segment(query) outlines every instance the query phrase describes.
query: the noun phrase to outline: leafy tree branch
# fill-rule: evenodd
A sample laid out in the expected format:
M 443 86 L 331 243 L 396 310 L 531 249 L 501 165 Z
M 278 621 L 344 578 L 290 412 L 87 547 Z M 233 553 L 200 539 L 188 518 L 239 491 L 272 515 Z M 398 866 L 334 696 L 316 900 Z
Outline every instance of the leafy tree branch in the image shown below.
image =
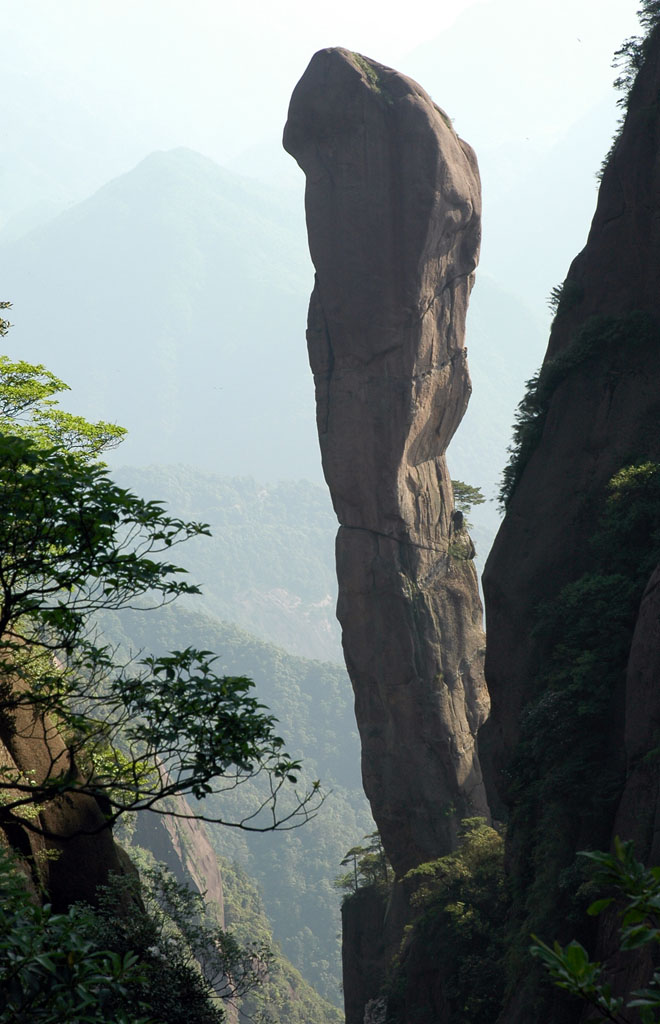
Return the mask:
M 253 695 L 250 679 L 217 675 L 212 652 L 191 647 L 160 657 L 123 658 L 100 639 L 94 617 L 103 610 L 163 606 L 182 594 L 200 593 L 168 555 L 172 548 L 190 538 L 210 533 L 206 525 L 170 516 L 159 501 L 147 501 L 116 485 L 98 458 L 99 451 L 115 443 L 121 432 L 105 424 L 88 424 L 61 412 L 50 397 L 66 387 L 43 367 L 0 358 L 0 737 L 10 754 L 18 742 L 35 743 L 47 754 L 46 767 L 26 776 L 11 759 L 0 768 L 0 818 L 43 832 L 43 821 L 32 809 L 75 792 L 96 797 L 110 825 L 125 811 L 163 809 L 163 800 L 178 794 L 202 800 L 260 774 L 266 781 L 262 800 L 239 821 L 221 822 L 256 831 L 295 827 L 312 816 L 322 801 L 318 782 L 290 797 L 280 812 L 279 798 L 296 784 L 301 764 L 286 753 L 273 716 Z M 194 816 L 217 822 L 221 818 L 194 812 Z

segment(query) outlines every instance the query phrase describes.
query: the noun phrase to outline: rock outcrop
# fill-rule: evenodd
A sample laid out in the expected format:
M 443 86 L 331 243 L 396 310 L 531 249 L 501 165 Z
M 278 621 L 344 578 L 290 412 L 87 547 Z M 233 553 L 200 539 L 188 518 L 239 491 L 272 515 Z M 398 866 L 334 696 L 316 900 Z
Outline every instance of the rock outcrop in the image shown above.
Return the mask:
M 184 797 L 176 796 L 168 800 L 165 809 L 173 814 L 138 814 L 133 842 L 147 849 L 152 853 L 157 862 L 165 864 L 180 884 L 190 886 L 191 881 L 200 894 L 204 895 L 206 904 L 213 907 L 214 916 L 219 926 L 225 928 L 223 883 L 218 858 L 213 848 L 204 822 L 194 818 L 190 805 Z
M 361 736 L 364 785 L 387 852 L 398 874 L 454 848 L 458 820 L 469 814 L 488 814 L 474 737 L 488 710 L 482 671 L 484 640 L 472 545 L 454 504 L 444 453 L 466 409 L 471 389 L 464 345 L 464 322 L 480 242 L 480 186 L 474 153 L 455 133 L 448 118 L 415 82 L 367 58 L 340 48 L 317 52 L 293 93 L 283 143 L 305 171 L 307 227 L 316 280 L 310 303 L 307 338 L 316 391 L 317 419 L 324 472 L 340 524 L 336 547 L 339 588 L 338 611 L 347 666 L 355 691 L 356 715 Z
M 388 959 L 386 918 L 388 900 L 386 894 L 373 887 L 365 887 L 342 904 L 342 985 L 344 996 L 346 1024 L 363 1024 L 366 1006 L 379 998 L 385 982 Z
M 0 842 L 13 850 L 33 883 L 35 892 L 41 892 L 59 913 L 77 901 L 95 902 L 97 886 L 107 884 L 110 874 L 132 874 L 134 870 L 127 856 L 114 841 L 98 803 L 92 796 L 75 792 L 60 796 L 34 808 L 30 806 L 0 823 Z M 69 754 L 61 736 L 51 721 L 28 706 L 18 706 L 11 717 L 5 716 L 0 724 L 0 766 L 9 770 L 10 777 L 30 779 L 37 785 L 49 776 L 70 770 Z
M 547 938 L 572 938 L 584 917 L 577 849 L 608 847 L 614 832 L 636 839 L 641 857 L 657 856 L 658 764 L 652 765 L 660 721 L 658 698 L 658 574 L 649 581 L 632 638 L 640 600 L 658 557 L 658 465 L 660 461 L 660 113 L 660 35 L 656 29 L 631 96 L 624 128 L 605 170 L 587 246 L 569 268 L 539 380 L 526 399 L 517 460 L 510 471 L 507 513 L 483 574 L 488 630 L 486 673 L 492 704 L 491 718 L 480 734 L 480 748 L 491 801 L 510 815 L 508 865 L 515 879 L 513 915 L 521 941 L 533 930 Z M 500 1019 L 510 1024 L 529 1020 L 533 995 L 524 982 Z M 532 1017 L 566 1024 L 579 1018 L 579 1009 L 536 1004 Z
M 633 840 L 639 858 L 655 865 L 660 864 L 660 785 L 655 758 L 648 755 L 657 750 L 660 733 L 660 625 L 660 565 L 654 571 L 644 593 L 635 627 L 626 674 L 624 744 L 627 768 L 625 785 L 619 802 L 613 832 L 617 835 Z

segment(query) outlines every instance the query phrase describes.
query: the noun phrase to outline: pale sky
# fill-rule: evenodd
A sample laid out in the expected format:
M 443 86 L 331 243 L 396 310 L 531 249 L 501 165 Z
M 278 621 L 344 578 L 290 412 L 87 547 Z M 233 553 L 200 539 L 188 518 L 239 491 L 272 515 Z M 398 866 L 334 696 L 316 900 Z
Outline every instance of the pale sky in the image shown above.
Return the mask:
M 538 319 L 544 317 L 549 291 L 564 279 L 571 260 L 584 244 L 596 201 L 595 172 L 608 149 L 617 119 L 611 62 L 615 49 L 638 29 L 635 0 L 255 0 L 0 0 L 3 48 L 0 75 L 0 239 L 16 237 L 133 168 L 154 150 L 186 146 L 237 172 L 303 190 L 302 174 L 280 146 L 291 93 L 316 49 L 338 45 L 357 50 L 416 79 L 453 118 L 457 130 L 476 150 L 483 181 L 483 243 L 479 273 L 503 283 Z M 521 375 L 540 362 L 546 332 L 543 325 L 521 355 Z
M 141 142 L 146 150 L 186 144 L 224 162 L 250 146 L 281 134 L 290 93 L 314 51 L 325 46 L 342 44 L 415 76 L 419 62 L 415 49 L 435 44 L 432 70 L 420 84 L 433 93 L 435 78 L 441 79 L 444 52 L 436 37 L 447 32 L 452 81 L 441 88 L 452 96 L 434 95 L 434 99 L 461 120 L 461 93 L 481 92 L 485 109 L 496 98 L 504 108 L 492 114 L 504 122 L 526 117 L 525 135 L 542 133 L 547 121 L 554 132 L 570 102 L 578 114 L 608 86 L 614 76 L 609 65 L 614 48 L 636 29 L 636 0 L 349 0 L 245 0 L 240 4 L 217 0 L 0 0 L 3 29 L 3 75 L 22 76 L 35 97 L 34 127 L 38 132 L 41 113 L 55 126 L 61 118 L 63 137 L 70 131 L 78 109 L 115 135 L 118 158 L 134 159 Z M 4 88 L 0 108 L 12 106 L 14 88 Z
M 582 246 L 595 201 L 594 174 L 610 144 L 617 117 L 611 62 L 615 48 L 638 29 L 636 0 L 330 0 L 243 0 L 242 4 L 223 0 L 0 0 L 4 56 L 0 66 L 0 227 L 23 225 L 40 202 L 58 209 L 82 199 L 153 152 L 186 145 L 238 173 L 302 189 L 302 175 L 280 146 L 291 92 L 316 49 L 337 45 L 356 50 L 414 77 L 451 116 L 460 135 L 475 147 L 481 168 L 484 196 L 484 265 L 510 277 L 515 261 L 505 265 L 504 248 L 536 244 L 528 239 L 518 241 L 506 218 L 517 217 L 523 228 L 532 209 L 540 231 L 560 235 L 551 279 L 563 275 L 568 256 Z M 537 181 L 538 191 L 517 202 L 519 183 Z M 543 225 L 542 214 L 546 206 L 566 215 Z M 552 188 L 540 164 L 557 165 Z M 554 244 L 551 237 L 543 244 L 548 253 Z

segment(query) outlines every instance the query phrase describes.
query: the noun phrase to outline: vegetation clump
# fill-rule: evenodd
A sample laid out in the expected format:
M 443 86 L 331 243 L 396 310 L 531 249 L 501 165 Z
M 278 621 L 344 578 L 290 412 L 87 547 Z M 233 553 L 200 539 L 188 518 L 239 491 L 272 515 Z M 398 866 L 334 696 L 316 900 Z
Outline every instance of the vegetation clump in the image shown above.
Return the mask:
M 394 881 L 394 872 L 387 857 L 378 830 L 363 837 L 367 845 L 356 845 L 349 850 L 341 862 L 341 866 L 349 866 L 350 870 L 335 879 L 334 886 L 345 893 L 344 899 L 357 894 L 361 889 L 368 888 L 375 889 L 387 895 Z
M 393 99 L 386 87 L 383 76 L 373 64 L 359 53 L 353 52 L 352 56 L 355 63 L 364 74 L 369 85 L 373 91 L 383 98 L 388 105 L 393 104 Z
M 410 902 L 417 916 L 408 928 L 389 984 L 387 1022 L 391 1024 L 413 1019 L 423 1024 L 433 1024 L 434 1008 L 420 1002 L 411 968 L 429 963 L 439 977 L 439 984 L 451 1018 L 476 1024 L 491 1024 L 498 1014 L 504 992 L 503 958 L 508 897 L 504 873 L 504 838 L 481 817 L 462 821 L 460 843 L 456 852 L 410 870 L 401 882 L 410 892 Z
M 525 707 L 517 747 L 506 773 L 511 814 L 508 831 L 517 866 L 513 881 L 517 919 L 511 922 L 509 970 L 512 981 L 525 968 L 529 933 L 545 931 L 562 939 L 573 930 L 585 942 L 590 936 L 584 913 L 592 892 L 582 862 L 574 853 L 585 840 L 596 846 L 607 842 L 612 816 L 625 775 L 618 730 L 628 657 L 641 597 L 650 575 L 660 559 L 660 464 L 642 459 L 622 467 L 609 482 L 590 543 L 591 569 L 562 588 L 554 598 L 539 607 L 535 631 L 541 655 L 535 678 L 536 695 Z
M 49 905 L 43 906 L 32 900 L 23 874 L 17 869 L 7 851 L 0 849 L 0 1024 L 104 1024 L 109 1021 L 123 1024 L 221 1024 L 226 1019 L 222 1001 L 238 999 L 260 982 L 270 965 L 271 953 L 265 945 L 242 948 L 231 935 L 213 923 L 200 895 L 181 886 L 162 866 L 146 870 L 139 887 L 136 877 L 113 878 L 99 893 L 98 907 L 77 903 L 64 914 L 54 914 Z
M 548 301 L 548 305 L 556 320 L 558 317 L 562 316 L 581 302 L 584 296 L 584 290 L 582 285 L 578 282 L 570 278 L 566 278 L 562 284 L 554 287 L 551 291 Z
M 192 646 L 157 657 L 122 658 L 100 639 L 95 617 L 102 611 L 167 604 L 180 595 L 200 592 L 166 556 L 180 542 L 208 533 L 207 525 L 171 517 L 158 501 L 147 501 L 114 484 L 98 455 L 121 439 L 122 430 L 106 423 L 91 424 L 60 410 L 52 396 L 67 387 L 43 367 L 0 357 L 0 489 L 3 513 L 0 519 L 0 722 L 5 736 L 40 734 L 48 767 L 38 775 L 25 773 L 10 760 L 0 768 L 1 822 L 43 832 L 43 822 L 30 811 L 73 793 L 96 797 L 110 826 L 125 811 L 157 808 L 167 796 L 191 794 L 198 799 L 232 788 L 262 772 L 270 782 L 262 803 L 234 825 L 259 831 L 294 826 L 307 818 L 316 797 L 316 784 L 279 817 L 275 806 L 283 786 L 295 783 L 300 765 L 286 754 L 272 717 L 253 695 L 250 679 L 216 675 L 212 653 Z
M 635 859 L 632 841 L 623 842 L 615 836 L 613 853 L 584 850 L 581 854 L 597 866 L 592 881 L 610 894 L 593 901 L 587 909 L 587 914 L 593 917 L 615 909 L 619 920 L 617 952 L 652 951 L 660 941 L 660 867 L 646 868 Z M 605 966 L 600 962 L 591 960 L 585 947 L 575 939 L 563 947 L 556 940 L 551 947 L 536 936 L 530 951 L 542 964 L 557 987 L 581 999 L 598 1013 L 597 1020 L 608 1020 L 618 1024 L 629 1024 L 635 1018 L 643 1024 L 656 1024 L 660 1019 L 660 970 L 653 970 L 645 988 L 629 991 L 621 995 L 614 995 L 605 975 Z
M 73 907 L 65 914 L 55 914 L 49 905 L 41 906 L 29 893 L 25 877 L 16 867 L 6 849 L 0 846 L 0 1024 L 104 1024 L 109 1018 L 110 1007 L 126 996 L 129 986 L 141 983 L 141 974 L 137 955 L 129 951 L 120 954 L 94 942 L 89 935 L 87 912 L 80 906 Z M 130 1013 L 124 1007 L 111 1017 L 119 1024 L 148 1024 L 147 1008 L 136 1003 Z
M 467 518 L 473 506 L 485 503 L 486 499 L 478 486 L 471 485 L 459 480 L 452 480 L 455 508 L 465 516 L 466 525 L 470 525 Z
M 628 38 L 615 53 L 613 67 L 620 70 L 613 84 L 622 94 L 616 103 L 622 111 L 611 146 L 602 163 L 597 177 L 601 179 L 613 156 L 622 131 L 633 88 L 639 72 L 645 63 L 649 51 L 651 35 L 660 22 L 660 2 L 656 0 L 641 0 L 641 5 L 637 13 L 644 34 Z
M 526 392 L 517 409 L 513 432 L 513 440 L 509 450 L 509 460 L 503 472 L 499 498 L 502 509 L 506 509 L 525 468 L 541 438 L 551 400 L 557 388 L 573 371 L 597 355 L 611 354 L 622 364 L 631 345 L 639 346 L 657 342 L 658 330 L 650 315 L 639 311 L 619 316 L 592 316 L 580 327 L 569 346 L 552 359 L 546 359 L 539 372 L 526 383 Z

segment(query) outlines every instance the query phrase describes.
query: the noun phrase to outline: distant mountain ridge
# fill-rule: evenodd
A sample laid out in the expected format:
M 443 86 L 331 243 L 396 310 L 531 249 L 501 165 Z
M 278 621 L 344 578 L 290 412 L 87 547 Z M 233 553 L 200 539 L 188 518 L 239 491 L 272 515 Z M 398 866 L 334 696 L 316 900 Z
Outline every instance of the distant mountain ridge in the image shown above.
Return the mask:
M 153 154 L 85 200 L 17 239 L 0 243 L 3 296 L 12 301 L 14 327 L 6 342 L 12 355 L 45 363 L 75 389 L 72 406 L 91 418 L 105 417 L 129 428 L 129 438 L 112 460 L 115 464 L 186 463 L 223 476 L 251 475 L 264 482 L 303 478 L 322 483 L 316 436 L 313 389 L 303 334 L 313 270 L 308 259 L 301 204 L 295 192 L 275 189 L 228 171 L 194 151 L 177 149 Z M 494 493 L 510 435 L 511 411 L 537 361 L 544 326 L 515 294 L 491 278 L 479 278 L 473 294 L 466 338 L 475 390 L 470 412 L 448 454 L 451 474 Z M 498 522 L 492 505 L 474 510 L 479 555 L 486 553 Z
M 153 154 L 88 198 L 19 240 L 0 246 L 0 264 L 5 292 L 14 305 L 11 350 L 19 356 L 51 365 L 76 391 L 76 407 L 85 414 L 119 421 L 131 432 L 122 455 L 134 462 L 186 461 L 231 474 L 249 471 L 266 480 L 291 475 L 321 479 L 313 430 L 313 401 L 307 385 L 307 362 L 300 336 L 291 325 L 303 324 L 309 280 L 300 215 L 287 194 L 234 175 L 194 152 L 181 149 Z
M 334 538 L 337 524 L 326 490 L 305 480 L 263 484 L 250 478 L 222 477 L 187 466 L 181 466 L 121 467 L 114 475 L 118 482 L 148 499 L 155 497 L 165 501 L 173 515 L 209 523 L 213 536 L 194 539 L 176 551 L 176 561 L 189 571 L 192 581 L 201 586 L 203 596 L 191 599 L 189 607 L 235 624 L 266 641 L 285 648 L 289 654 L 343 664 L 340 633 L 335 614 L 337 585 L 334 563 Z
M 340 666 L 292 656 L 234 626 L 177 604 L 154 612 L 109 613 L 103 617 L 102 628 L 108 641 L 134 651 L 145 650 L 157 655 L 190 645 L 217 652 L 216 671 L 229 675 L 248 675 L 256 684 L 255 696 L 274 713 L 288 752 L 303 759 L 302 785 L 319 778 L 328 797 L 315 819 L 289 833 L 249 834 L 217 825 L 206 826 L 215 851 L 226 859 L 238 861 L 260 885 L 265 909 L 273 925 L 274 936 L 285 955 L 326 1000 L 339 1002 L 339 897 L 331 882 L 341 872 L 340 863 L 347 850 L 374 828 L 361 784 L 359 743 L 353 712 L 353 694 L 345 670 Z M 200 811 L 233 819 L 257 797 L 254 783 L 248 783 L 218 800 L 199 804 Z

